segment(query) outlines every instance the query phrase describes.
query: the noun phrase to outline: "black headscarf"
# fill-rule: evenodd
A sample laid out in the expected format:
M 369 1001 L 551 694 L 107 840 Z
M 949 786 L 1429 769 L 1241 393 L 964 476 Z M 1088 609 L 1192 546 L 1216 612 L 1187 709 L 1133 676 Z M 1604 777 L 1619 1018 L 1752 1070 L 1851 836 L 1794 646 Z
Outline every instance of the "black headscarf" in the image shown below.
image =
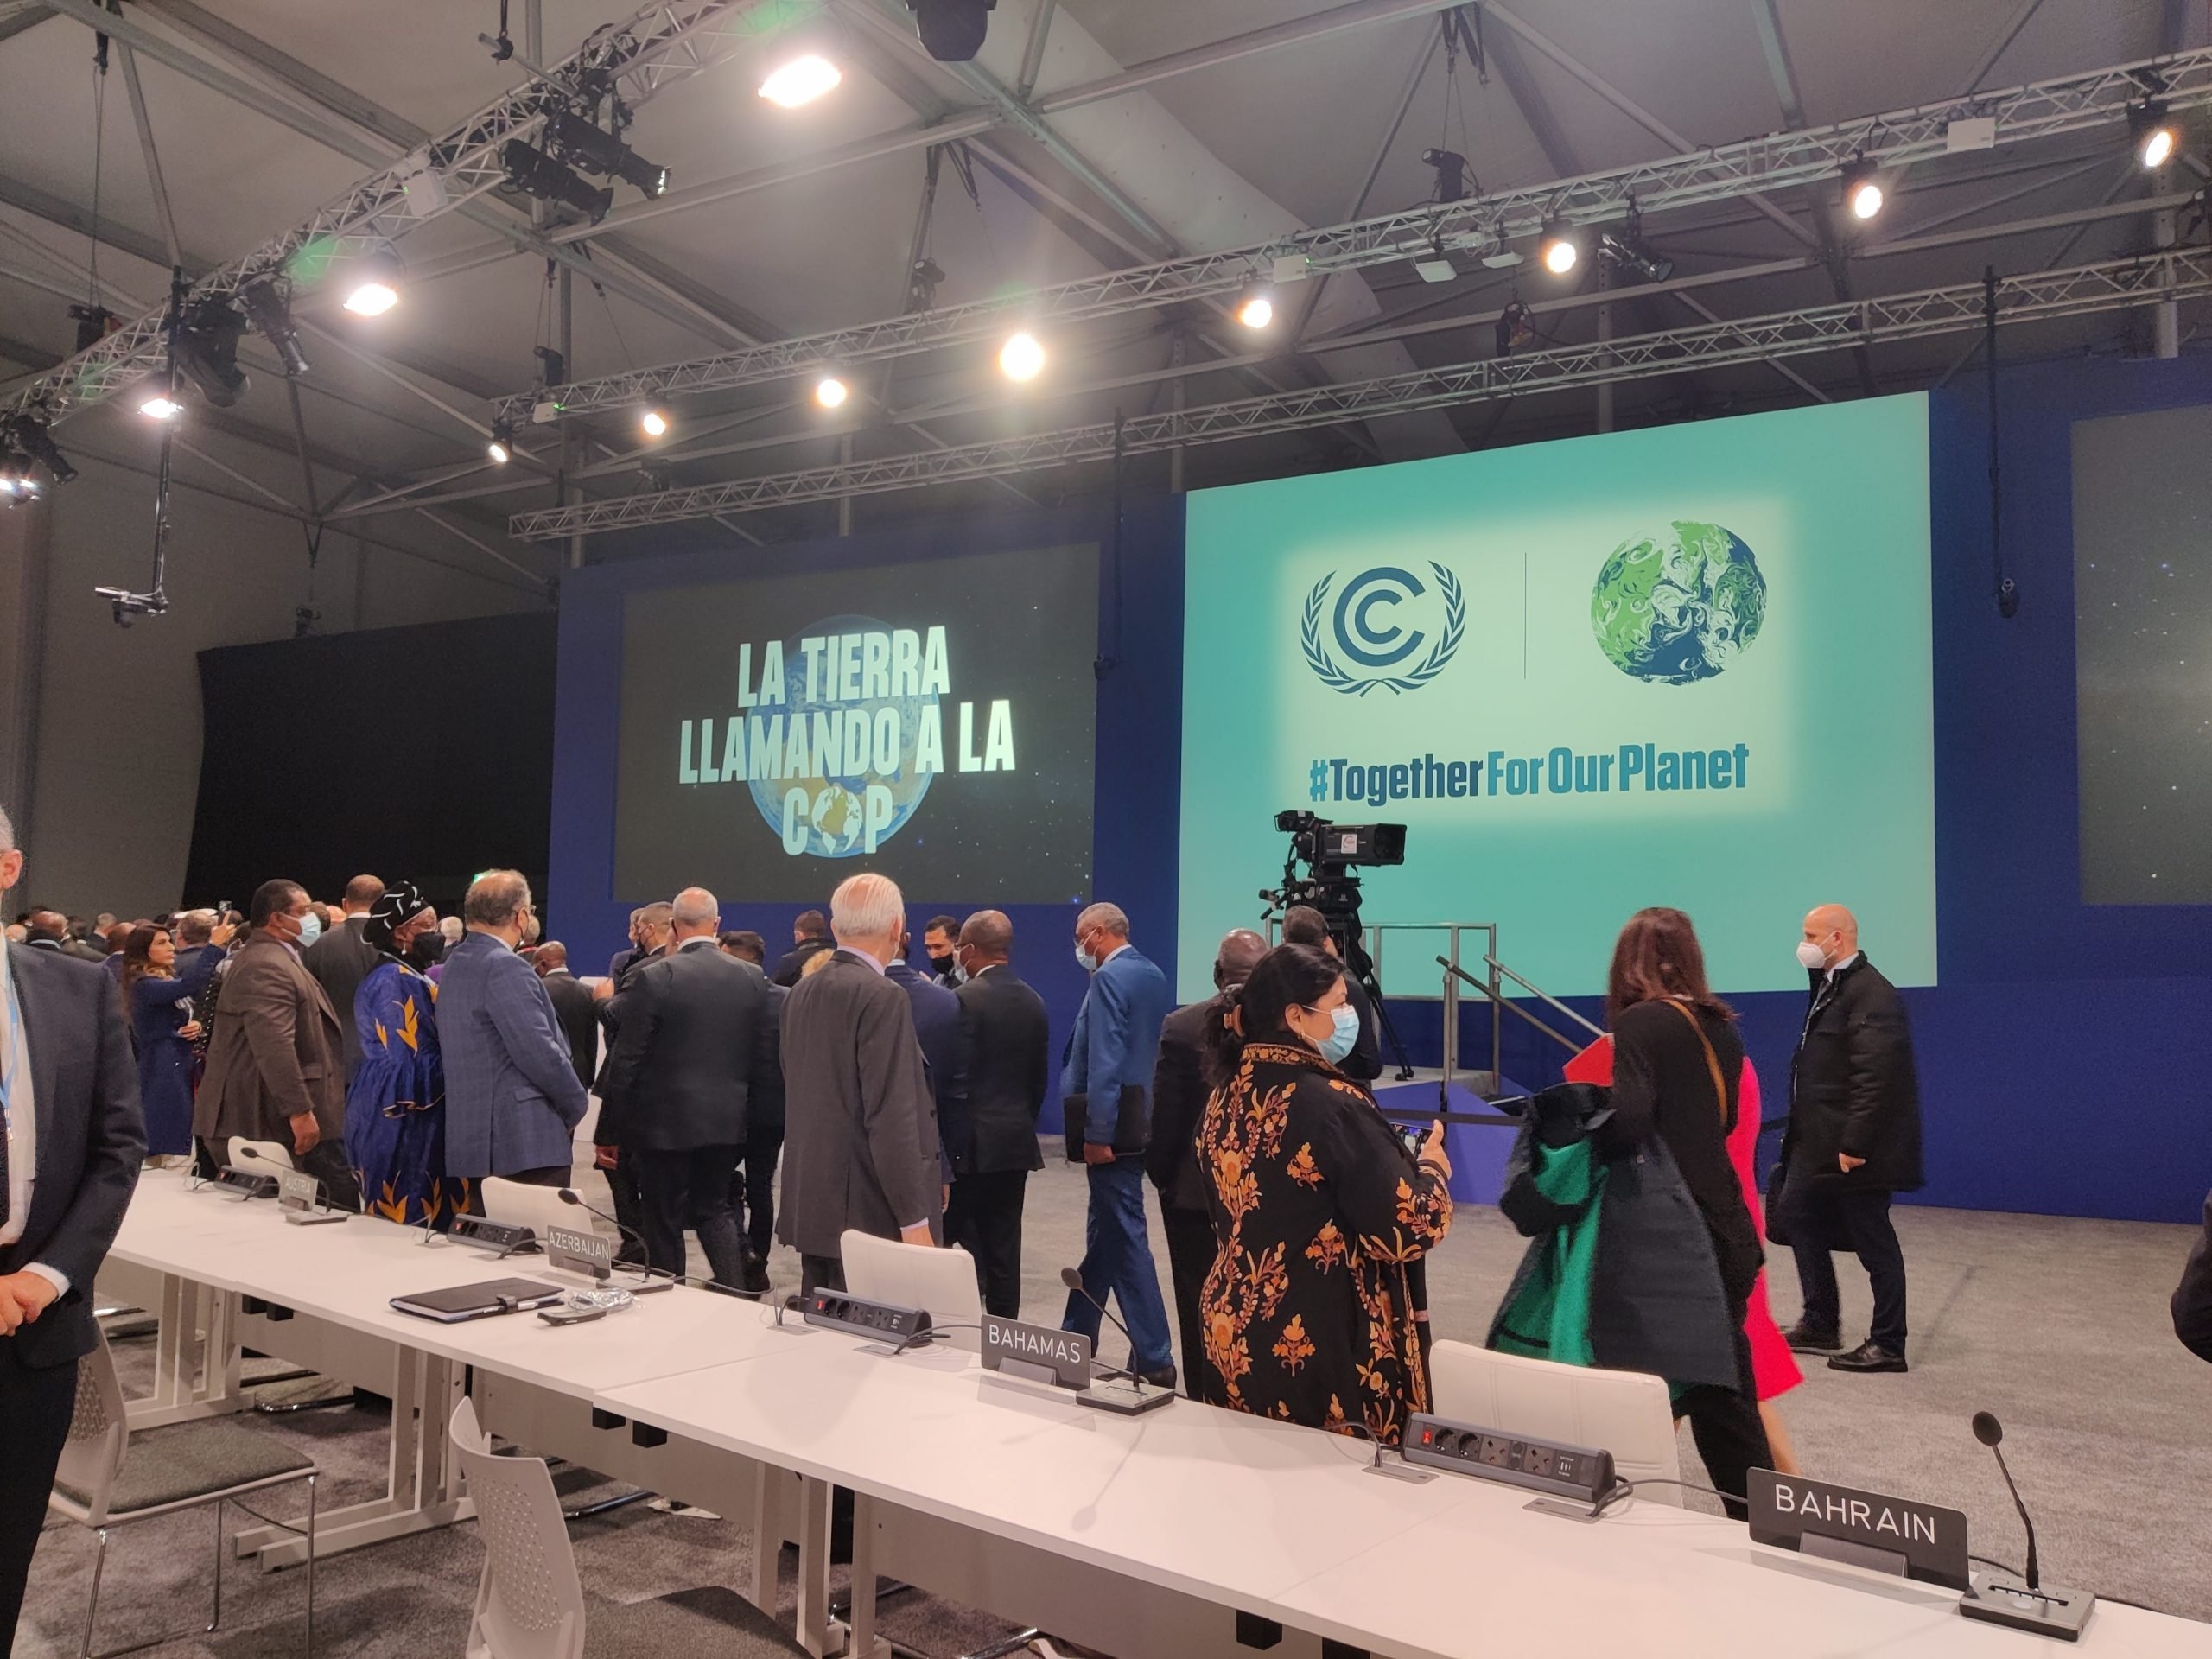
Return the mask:
M 381 953 L 397 955 L 393 940 L 396 930 L 431 907 L 412 883 L 403 880 L 384 893 L 371 909 L 363 930 L 365 941 Z

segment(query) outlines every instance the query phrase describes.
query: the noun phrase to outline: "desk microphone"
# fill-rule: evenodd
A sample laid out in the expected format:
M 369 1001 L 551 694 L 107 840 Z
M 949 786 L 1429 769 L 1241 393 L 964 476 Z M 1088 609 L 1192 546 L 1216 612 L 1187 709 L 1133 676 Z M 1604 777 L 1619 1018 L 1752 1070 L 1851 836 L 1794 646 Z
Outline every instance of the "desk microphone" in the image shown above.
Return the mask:
M 1091 1294 L 1084 1285 L 1078 1269 L 1064 1266 L 1060 1276 L 1064 1286 L 1091 1305 L 1130 1342 L 1132 1364 L 1130 1368 L 1117 1370 L 1109 1367 L 1108 1376 L 1126 1377 L 1133 1383 L 1135 1392 L 1141 1394 L 1145 1385 L 1144 1378 L 1134 1368 L 1138 1345 L 1126 1325 L 1106 1306 L 1103 1301 Z
M 2041 1588 L 2035 1530 L 2000 1447 L 2004 1432 L 2000 1421 L 1989 1411 L 1976 1412 L 1972 1420 L 1972 1429 L 1976 1440 L 1992 1450 L 2013 1498 L 2025 1532 L 2026 1546 L 2024 1583 L 2031 1592 Z
M 619 1217 L 598 1208 L 588 1202 L 573 1187 L 564 1186 L 557 1191 L 561 1202 L 585 1209 L 592 1216 L 608 1221 L 627 1239 L 635 1241 L 643 1255 L 648 1249 L 640 1233 L 621 1222 Z M 666 1278 L 672 1283 L 689 1276 L 677 1274 L 670 1270 L 652 1266 L 649 1262 L 641 1261 L 635 1268 L 648 1278 L 658 1275 Z

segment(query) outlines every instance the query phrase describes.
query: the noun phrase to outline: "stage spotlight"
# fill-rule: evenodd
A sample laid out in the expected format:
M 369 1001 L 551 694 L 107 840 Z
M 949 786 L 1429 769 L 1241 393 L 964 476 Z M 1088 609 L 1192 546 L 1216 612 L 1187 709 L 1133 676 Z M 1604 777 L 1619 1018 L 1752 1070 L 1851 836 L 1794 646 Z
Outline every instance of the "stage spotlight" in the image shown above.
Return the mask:
M 916 18 L 919 37 L 931 57 L 944 62 L 964 62 L 974 59 L 983 42 L 988 25 L 988 14 L 995 9 L 996 0 L 906 0 Z
M 670 423 L 664 413 L 658 408 L 649 406 L 641 413 L 639 423 L 642 430 L 648 437 L 658 439 L 664 435 L 669 429 Z
M 1670 276 L 1675 267 L 1674 261 L 1658 255 L 1633 233 L 1617 235 L 1605 232 L 1599 238 L 1599 250 L 1614 266 L 1649 283 L 1662 283 Z
M 514 435 L 512 423 L 503 417 L 493 421 L 486 448 L 488 455 L 493 462 L 503 465 L 508 462 L 512 457 Z
M 237 349 L 247 326 L 245 316 L 227 298 L 208 298 L 196 302 L 182 319 L 174 340 L 175 359 L 212 406 L 226 409 L 234 406 L 250 385 L 249 375 L 236 364 Z
M 154 392 L 139 404 L 138 412 L 151 419 L 166 422 L 177 418 L 182 411 L 182 406 L 168 390 Z
M 2172 159 L 2177 149 L 2178 132 L 2169 118 L 2165 103 L 2147 99 L 2128 107 L 2127 117 L 2138 164 L 2146 170 L 2158 170 Z
M 1246 289 L 1240 299 L 1235 314 L 1238 321 L 1247 328 L 1256 331 L 1267 328 L 1273 321 L 1274 313 L 1271 294 L 1265 286 L 1255 284 Z
M 1862 156 L 1843 169 L 1841 179 L 1843 198 L 1852 214 L 1861 221 L 1872 219 L 1881 212 L 1886 199 L 1885 193 L 1873 165 Z
M 55 483 L 66 485 L 76 480 L 78 473 L 53 442 L 47 422 L 33 415 L 17 416 L 10 426 L 10 435 L 14 450 L 42 464 Z M 34 493 L 37 486 L 26 470 L 23 476 Z
M 245 289 L 241 296 L 249 319 L 277 355 L 288 378 L 308 373 L 309 367 L 299 343 L 297 332 L 291 320 L 289 298 L 279 292 L 272 283 L 260 282 Z
M 771 73 L 758 89 L 760 96 L 784 109 L 798 108 L 829 92 L 842 82 L 842 72 L 835 64 L 819 55 L 807 54 L 786 62 Z
M 1507 357 L 1534 337 L 1533 321 L 1526 305 L 1516 300 L 1507 304 L 1496 321 L 1494 330 L 1496 355 L 1501 358 Z
M 354 264 L 349 274 L 350 288 L 342 305 L 348 312 L 363 316 L 380 316 L 399 303 L 399 285 L 404 272 L 397 254 L 387 246 L 365 254 Z
M 1435 171 L 1436 181 L 1433 201 L 1446 204 L 1464 200 L 1468 194 L 1466 181 L 1471 171 L 1466 157 L 1459 153 L 1439 148 L 1424 149 L 1420 158 L 1422 163 Z
M 1046 351 L 1033 336 L 1025 332 L 1017 332 L 1005 341 L 998 358 L 1001 369 L 1008 378 L 1018 382 L 1026 382 L 1034 378 L 1042 370 L 1046 362 Z
M 1576 244 L 1556 222 L 1548 222 L 1542 229 L 1538 245 L 1539 261 L 1554 276 L 1565 276 L 1574 269 L 1580 257 L 1580 250 Z
M 833 375 L 824 375 L 817 383 L 814 391 L 815 401 L 823 409 L 836 409 L 843 404 L 849 397 L 849 389 L 842 380 Z
M 511 139 L 501 149 L 501 163 L 510 184 L 527 194 L 547 201 L 572 207 L 596 222 L 612 207 L 613 187 L 594 187 L 570 168 L 520 139 Z
M 550 118 L 549 130 L 554 149 L 560 156 L 590 173 L 620 178 L 639 188 L 650 200 L 664 193 L 668 181 L 668 168 L 639 157 L 621 138 L 575 113 L 561 111 Z

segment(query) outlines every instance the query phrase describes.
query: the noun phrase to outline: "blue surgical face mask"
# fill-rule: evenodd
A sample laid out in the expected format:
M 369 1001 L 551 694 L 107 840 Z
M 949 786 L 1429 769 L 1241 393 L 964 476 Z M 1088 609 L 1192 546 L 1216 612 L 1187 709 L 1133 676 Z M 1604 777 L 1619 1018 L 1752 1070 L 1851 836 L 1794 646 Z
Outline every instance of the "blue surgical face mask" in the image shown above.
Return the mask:
M 1359 1037 L 1360 1021 L 1356 1010 L 1347 1003 L 1340 1004 L 1331 1012 L 1334 1028 L 1331 1035 L 1319 1046 L 1322 1057 L 1332 1065 L 1341 1062 L 1352 1050 Z
M 1076 959 L 1086 973 L 1095 973 L 1100 965 L 1099 958 L 1078 938 L 1075 947 Z
M 320 918 L 312 909 L 296 919 L 301 931 L 297 944 L 302 950 L 314 944 L 321 933 L 321 925 Z

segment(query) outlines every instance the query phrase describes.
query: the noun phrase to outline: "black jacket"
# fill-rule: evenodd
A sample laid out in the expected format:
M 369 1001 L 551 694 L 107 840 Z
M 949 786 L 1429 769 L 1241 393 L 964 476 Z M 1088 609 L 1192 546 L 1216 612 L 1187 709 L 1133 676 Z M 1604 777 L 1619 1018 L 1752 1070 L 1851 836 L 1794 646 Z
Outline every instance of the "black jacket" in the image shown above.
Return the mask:
M 2195 1244 L 2170 1303 L 2176 1336 L 2186 1348 L 2201 1358 L 2212 1363 L 2212 1194 L 2208 1194 L 2205 1205 L 2204 1229 Z
M 1821 1179 L 1893 1191 L 1915 1191 L 1923 1184 L 1919 1098 L 1911 1039 L 1903 999 L 1888 980 L 1862 955 L 1832 976 L 1815 973 L 1801 1042 L 1791 1064 L 1790 1124 L 1783 1148 L 1790 1180 Z M 1839 1165 L 1839 1153 L 1866 1160 L 1865 1166 L 1844 1175 Z
M 946 1147 L 956 1176 L 1042 1168 L 1036 1125 L 1049 1084 L 1049 1016 L 1041 998 L 1006 964 L 991 966 L 955 990 L 966 1044 L 966 1090 L 957 1122 L 945 1122 Z
M 768 986 L 748 968 L 721 952 L 711 937 L 686 942 L 669 956 L 632 970 L 626 992 L 619 1033 L 601 1083 L 603 1106 L 614 1111 L 619 1126 L 617 1145 L 648 1150 L 677 1151 L 742 1145 L 746 1140 L 747 1098 L 764 1063 L 773 1064 L 773 1053 L 762 1037 L 770 1016 Z
M 761 1059 L 747 1100 L 747 1144 L 759 1148 L 783 1141 L 786 1116 L 786 1091 L 780 1063 L 782 1017 L 791 992 L 787 988 L 766 981 L 765 972 L 749 963 L 743 963 L 766 982 L 769 995 L 768 1015 L 760 1030 Z
M 563 968 L 540 976 L 554 1007 L 556 1016 L 569 1044 L 571 1061 L 578 1078 L 589 1090 L 598 1065 L 599 1030 L 598 1009 L 589 990 L 571 973 Z
M 347 918 L 341 925 L 324 933 L 301 955 L 307 970 L 322 988 L 340 1024 L 346 1076 L 349 1083 L 363 1058 L 354 1005 L 359 986 L 379 960 L 379 952 L 365 939 L 365 915 Z
M 1224 999 L 1218 995 L 1177 1009 L 1164 1020 L 1153 1087 L 1153 1135 L 1146 1154 L 1146 1172 L 1160 1192 L 1162 1210 L 1207 1214 L 1211 1187 L 1198 1166 L 1196 1142 L 1199 1124 L 1211 1092 L 1205 1079 L 1205 1038 L 1211 1023 L 1222 1016 Z
M 768 975 L 773 983 L 788 988 L 796 986 L 801 976 L 805 963 L 814 956 L 836 949 L 834 942 L 827 938 L 817 938 L 798 942 L 778 961 Z
M 68 1277 L 70 1291 L 12 1337 L 0 1338 L 23 1365 L 41 1369 L 67 1363 L 91 1351 L 97 1337 L 92 1312 L 94 1281 L 127 1207 L 147 1148 L 137 1077 L 118 997 L 103 971 L 60 953 L 11 947 L 5 952 L 24 1028 L 36 1126 L 36 1161 L 30 1208 L 21 1239 L 0 1250 L 0 1275 L 41 1263 Z

